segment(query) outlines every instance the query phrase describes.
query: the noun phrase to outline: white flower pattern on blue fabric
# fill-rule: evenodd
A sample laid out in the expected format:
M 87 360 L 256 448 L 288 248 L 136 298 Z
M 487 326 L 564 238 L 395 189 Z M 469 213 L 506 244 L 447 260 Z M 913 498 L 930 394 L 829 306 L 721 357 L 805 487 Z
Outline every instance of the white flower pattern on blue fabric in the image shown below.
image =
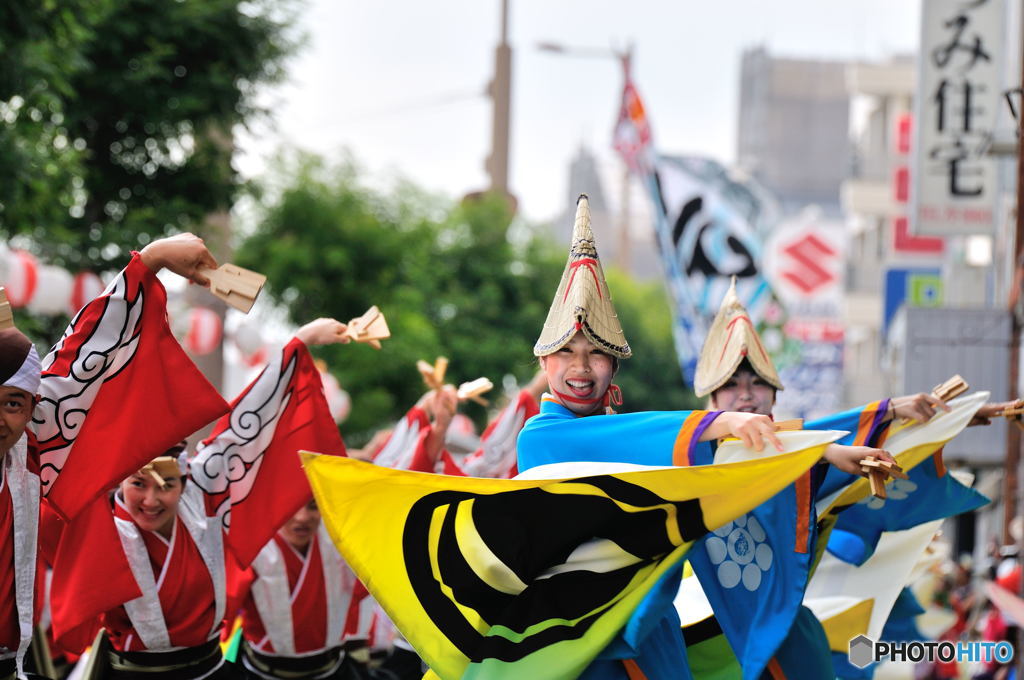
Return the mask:
M 898 501 L 906 499 L 908 495 L 917 489 L 917 484 L 910 480 L 895 479 L 891 484 L 886 485 L 886 491 L 887 499 L 878 498 L 870 495 L 860 501 L 859 504 L 866 505 L 868 509 L 877 510 L 884 507 L 888 498 L 889 500 Z
M 717 529 L 705 541 L 706 550 L 713 564 L 718 566 L 717 577 L 723 587 L 730 589 L 742 584 L 748 591 L 758 590 L 762 580 L 762 574 L 772 567 L 773 551 L 766 541 L 766 533 L 756 518 L 750 515 L 745 515 Z

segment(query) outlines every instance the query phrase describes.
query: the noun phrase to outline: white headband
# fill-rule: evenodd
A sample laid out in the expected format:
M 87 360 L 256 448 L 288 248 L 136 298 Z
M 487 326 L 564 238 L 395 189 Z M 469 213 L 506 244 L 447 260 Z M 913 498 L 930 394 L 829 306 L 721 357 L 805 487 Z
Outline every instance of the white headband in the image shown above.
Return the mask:
M 39 356 L 34 346 L 32 346 L 19 369 L 7 380 L 3 384 L 4 387 L 11 387 L 23 390 L 33 395 L 37 394 L 40 386 L 41 376 L 41 365 Z

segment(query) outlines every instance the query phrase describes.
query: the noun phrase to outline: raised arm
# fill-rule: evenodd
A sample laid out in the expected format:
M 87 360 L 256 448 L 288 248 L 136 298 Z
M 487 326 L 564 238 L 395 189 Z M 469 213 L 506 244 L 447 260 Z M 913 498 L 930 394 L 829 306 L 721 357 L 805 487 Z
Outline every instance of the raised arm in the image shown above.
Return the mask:
M 309 489 L 296 454 L 300 449 L 344 456 L 345 449 L 336 425 L 331 417 L 323 390 L 321 377 L 305 344 L 346 343 L 345 325 L 332 319 L 319 319 L 302 327 L 281 352 L 232 404 L 231 412 L 219 421 L 212 434 L 200 447 L 190 466 L 191 479 L 205 494 L 208 515 L 221 517 L 225 528 L 231 528 L 229 541 L 243 565 L 254 556 L 274 531 L 308 499 Z
M 766 444 L 770 444 L 780 451 L 784 448 L 775 433 L 774 422 L 767 416 L 756 414 L 740 412 L 722 412 L 705 430 L 699 441 L 707 441 L 731 436 L 740 439 L 744 446 L 759 452 L 763 450 Z
M 432 416 L 432 421 L 430 429 L 424 440 L 422 450 L 418 452 L 409 468 L 413 470 L 433 472 L 438 459 L 444 446 L 446 434 L 453 418 L 457 411 L 458 400 L 454 386 L 446 385 L 442 389 L 432 391 L 430 401 L 431 407 L 427 410 Z
M 141 260 L 152 272 L 156 273 L 165 268 L 199 285 L 209 287 L 210 281 L 200 273 L 203 268 L 217 269 L 217 263 L 205 245 L 202 239 L 190 233 L 186 233 L 155 241 L 145 247 L 139 254 Z
M 171 333 L 167 322 L 166 292 L 154 273 L 162 267 L 194 275 L 198 267 L 216 264 L 200 239 L 190 235 L 158 240 L 146 247 L 147 255 L 136 254 L 102 294 L 88 304 L 75 316 L 65 333 L 43 361 L 39 400 L 33 415 L 33 429 L 39 444 L 42 486 L 51 501 L 66 515 L 72 515 L 90 499 L 226 411 L 227 405 L 189 359 Z M 77 481 L 54 486 L 61 475 Z

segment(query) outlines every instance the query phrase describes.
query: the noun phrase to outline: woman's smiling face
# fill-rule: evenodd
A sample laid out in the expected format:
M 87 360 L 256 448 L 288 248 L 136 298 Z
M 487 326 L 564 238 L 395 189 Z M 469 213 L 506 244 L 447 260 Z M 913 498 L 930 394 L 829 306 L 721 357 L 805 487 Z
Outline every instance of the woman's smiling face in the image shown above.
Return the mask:
M 577 332 L 567 345 L 551 354 L 541 357 L 540 361 L 547 378 L 549 387 L 562 404 L 579 415 L 590 415 L 603 409 L 603 399 L 611 384 L 616 368 L 613 357 L 601 350 L 587 339 L 582 332 Z
M 141 528 L 158 533 L 166 538 L 170 538 L 183 488 L 181 478 L 169 478 L 163 486 L 159 485 L 151 475 L 145 473 L 137 472 L 122 482 L 120 488 L 124 504 L 134 522 Z

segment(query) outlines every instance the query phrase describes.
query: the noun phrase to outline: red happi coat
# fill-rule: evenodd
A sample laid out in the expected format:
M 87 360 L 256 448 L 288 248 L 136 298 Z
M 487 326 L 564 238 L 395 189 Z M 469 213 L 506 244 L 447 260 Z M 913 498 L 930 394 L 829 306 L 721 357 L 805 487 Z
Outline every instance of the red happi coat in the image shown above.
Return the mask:
M 431 459 L 427 451 L 426 443 L 434 429 L 425 411 L 420 406 L 413 406 L 397 424 L 390 437 L 373 459 L 374 464 L 397 469 L 461 476 L 466 476 L 447 450 L 442 450 L 436 461 Z
M 340 647 L 346 638 L 346 622 L 350 619 L 349 610 L 357 579 L 331 542 L 325 527 L 320 525 L 305 554 L 301 554 L 278 534 L 267 544 L 253 562 L 242 609 L 244 636 L 253 649 L 262 654 L 284 656 L 302 656 Z
M 54 630 L 59 639 L 64 632 L 81 645 L 88 637 L 72 634 L 101 616 L 116 648 L 131 651 L 142 649 L 157 651 L 200 644 L 219 634 L 227 609 L 226 559 L 245 566 L 279 525 L 307 499 L 293 482 L 305 480 L 295 451 L 304 447 L 343 454 L 344 447 L 327 409 L 319 375 L 303 343 L 294 339 L 238 398 L 193 459 L 170 542 L 138 527 L 123 509 L 105 502 L 63 533 L 55 568 L 53 600 L 70 599 L 88 582 L 106 582 L 104 599 L 54 613 Z M 80 538 L 89 535 L 87 546 Z
M 284 348 L 278 360 L 270 363 L 255 381 L 246 388 L 232 404 L 231 411 L 218 422 L 209 438 L 204 441 L 190 467 L 191 477 L 209 497 L 209 502 L 228 534 L 228 546 L 242 567 L 248 566 L 276 531 L 313 496 L 296 452 L 304 450 L 333 455 L 346 455 L 345 447 L 326 400 L 321 376 L 303 342 L 294 337 Z
M 121 651 L 137 651 L 198 646 L 218 635 L 224 615 L 225 599 L 223 536 L 218 528 L 209 532 L 203 508 L 204 499 L 194 486 L 187 485 L 169 539 L 137 527 L 119 497 L 114 499 L 113 518 L 118 531 L 122 551 L 142 595 L 102 614 L 102 625 L 109 632 L 112 646 Z
M 42 362 L 41 384 L 29 431 L 5 457 L 0 502 L 0 642 L 0 659 L 18 649 L 18 671 L 43 599 L 34 595 L 32 585 L 42 583 L 42 569 L 37 568 L 37 545 L 54 554 L 63 525 L 83 515 L 103 492 L 181 439 L 227 410 L 227 405 L 194 366 L 171 335 L 166 316 L 166 293 L 154 274 L 135 253 L 129 264 L 96 299 L 92 300 L 76 315 L 62 337 Z M 53 521 L 52 541 L 45 541 L 39 515 L 44 505 Z M 98 590 L 92 583 L 81 599 L 90 600 Z
M 425 454 L 425 443 L 432 427 L 428 416 L 424 410 L 418 406 L 413 406 L 396 425 L 390 437 L 373 459 L 374 464 L 397 469 L 410 469 L 420 471 L 433 471 L 433 464 L 429 462 Z
M 516 455 L 516 440 L 526 421 L 539 412 L 539 404 L 527 390 L 521 390 L 515 402 L 510 404 L 489 424 L 481 438 L 481 447 L 458 464 L 447 450 L 443 450 L 436 462 L 431 462 L 426 453 L 426 440 L 432 431 L 432 426 L 425 412 L 419 407 L 413 407 L 397 425 L 391 437 L 374 459 L 375 464 L 393 468 L 452 475 L 495 478 L 512 478 L 517 474 Z
M 3 657 L 8 658 L 16 652 L 20 639 L 19 620 L 16 600 L 15 573 L 15 559 L 14 555 L 15 545 L 13 507 L 6 471 L 0 468 L 0 532 L 0 592 L 6 595 L 0 599 L 0 645 L 6 650 Z

